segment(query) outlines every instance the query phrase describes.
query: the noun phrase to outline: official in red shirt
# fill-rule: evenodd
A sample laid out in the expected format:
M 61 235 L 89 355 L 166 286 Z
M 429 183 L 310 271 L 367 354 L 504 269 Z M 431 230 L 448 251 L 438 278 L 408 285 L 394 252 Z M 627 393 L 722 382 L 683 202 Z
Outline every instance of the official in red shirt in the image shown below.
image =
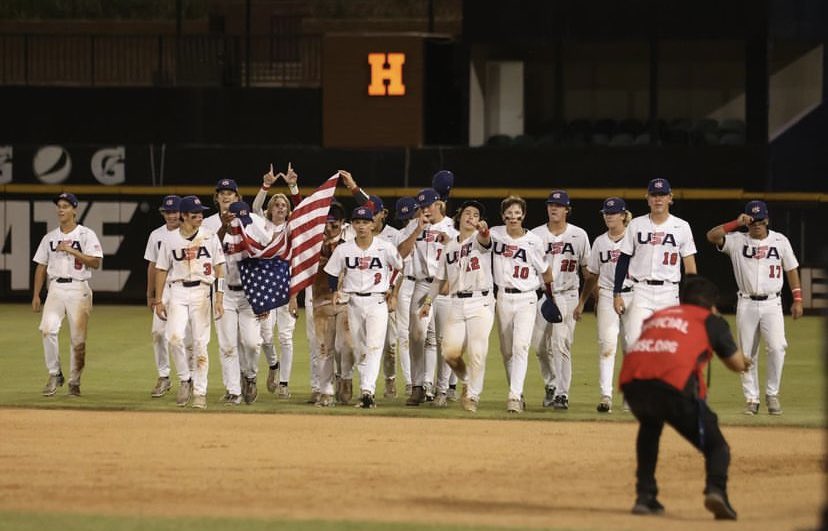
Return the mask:
M 714 351 L 726 366 L 737 373 L 748 369 L 749 362 L 738 348 L 726 321 L 714 310 L 719 290 L 710 280 L 694 275 L 685 282 L 681 295 L 681 304 L 656 312 L 644 322 L 640 336 L 625 355 L 619 379 L 622 392 L 639 424 L 636 447 L 637 459 L 636 501 L 632 510 L 633 514 L 661 514 L 665 509 L 657 499 L 658 490 L 655 476 L 660 436 L 666 422 L 704 454 L 706 471 L 705 506 L 718 519 L 736 519 L 737 515 L 727 499 L 727 475 L 730 459 L 729 447 L 720 430 L 717 416 L 706 403 L 707 389 L 702 374 Z

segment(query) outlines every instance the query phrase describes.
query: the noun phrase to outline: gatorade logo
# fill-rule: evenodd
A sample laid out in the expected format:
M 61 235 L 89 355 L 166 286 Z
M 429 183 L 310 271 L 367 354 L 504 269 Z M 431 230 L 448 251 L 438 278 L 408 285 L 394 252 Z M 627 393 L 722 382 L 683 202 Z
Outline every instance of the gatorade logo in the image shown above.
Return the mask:
M 371 76 L 368 91 L 368 96 L 403 96 L 406 92 L 406 88 L 403 82 L 403 66 L 405 62 L 405 53 L 368 53 L 368 62 L 371 68 Z
M 6 184 L 12 182 L 13 172 L 13 146 L 0 146 L 0 184 Z
M 113 148 L 104 148 L 99 150 L 94 153 L 91 159 L 90 166 L 91 172 L 98 182 L 105 185 L 112 185 L 123 184 L 125 181 L 125 165 L 126 151 L 124 146 L 118 146 Z

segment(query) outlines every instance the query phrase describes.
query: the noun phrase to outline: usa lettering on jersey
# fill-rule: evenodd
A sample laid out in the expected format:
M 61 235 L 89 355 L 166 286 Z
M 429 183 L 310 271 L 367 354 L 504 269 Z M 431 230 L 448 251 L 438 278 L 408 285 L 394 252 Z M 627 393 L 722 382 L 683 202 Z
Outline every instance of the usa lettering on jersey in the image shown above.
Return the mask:
M 82 252 L 81 246 L 79 241 L 69 240 L 65 240 L 61 241 L 49 241 L 49 247 L 52 252 L 56 252 L 59 245 L 62 243 L 68 244 L 71 247 L 79 252 Z
M 546 254 L 551 255 L 567 254 L 575 255 L 575 251 L 573 245 L 569 242 L 555 241 L 557 242 L 549 242 L 547 245 Z
M 383 267 L 382 263 L 378 257 L 351 257 L 345 256 L 345 264 L 348 269 L 368 270 L 369 269 L 382 269 Z
M 742 248 L 742 254 L 745 258 L 752 259 L 773 259 L 771 258 L 781 259 L 780 253 L 776 247 L 767 245 L 755 246 L 744 245 Z
M 199 259 L 203 257 L 212 258 L 207 248 L 203 246 L 198 247 L 190 247 L 178 249 L 172 249 L 172 256 L 176 261 L 193 260 Z
M 677 247 L 677 243 L 673 234 L 666 232 L 649 232 L 645 234 L 641 232 L 636 232 L 638 244 L 644 245 L 648 244 L 653 245 L 661 245 Z
M 435 230 L 425 229 L 417 239 L 416 241 L 435 242 L 439 240 L 440 232 Z
M 525 249 L 524 249 L 519 246 L 511 244 L 501 243 L 493 239 L 493 253 L 497 255 L 501 255 L 506 258 L 511 258 L 525 262 L 528 262 Z
M 621 253 L 619 249 L 613 249 L 615 250 L 599 251 L 598 256 L 600 263 L 604 264 L 609 263 L 617 263 L 619 257 Z

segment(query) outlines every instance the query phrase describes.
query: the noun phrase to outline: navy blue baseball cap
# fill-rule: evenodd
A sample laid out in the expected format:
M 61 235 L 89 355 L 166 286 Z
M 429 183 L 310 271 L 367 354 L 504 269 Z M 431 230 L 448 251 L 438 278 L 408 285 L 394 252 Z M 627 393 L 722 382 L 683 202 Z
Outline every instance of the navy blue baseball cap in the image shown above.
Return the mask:
M 749 215 L 754 221 L 758 221 L 763 220 L 768 218 L 768 211 L 766 203 L 762 201 L 758 200 L 754 200 L 747 203 L 745 209 L 745 214 Z
M 186 196 L 181 199 L 180 206 L 180 211 L 183 212 L 190 213 L 203 212 L 204 210 L 208 210 L 208 207 L 203 206 L 199 198 L 196 196 L 190 195 L 192 196 Z
M 570 206 L 570 200 L 567 192 L 563 190 L 555 190 L 551 192 L 546 201 L 546 204 L 558 204 L 564 206 Z
M 165 196 L 160 207 L 159 206 L 159 211 L 164 212 L 175 212 L 180 211 L 181 196 L 174 195 Z
M 345 216 L 345 212 L 344 208 L 341 203 L 340 203 L 335 200 L 331 202 L 326 220 L 327 222 L 338 221 L 342 220 Z
M 486 214 L 486 209 L 484 205 L 478 201 L 474 200 L 467 200 L 460 205 L 459 212 L 463 213 L 462 212 L 468 207 L 472 207 L 477 209 L 479 213 L 481 219 L 485 218 Z
M 661 178 L 656 178 L 649 181 L 647 192 L 651 195 L 666 195 L 671 193 L 671 188 L 670 184 L 667 179 Z
M 229 207 L 229 211 L 233 214 L 239 219 L 240 219 L 243 225 L 246 226 L 252 222 L 249 205 L 245 202 L 241 201 L 233 202 Z
M 382 199 L 375 195 L 370 195 L 369 200 L 373 205 L 373 212 L 375 215 L 380 213 L 384 208 Z
M 440 196 L 438 192 L 432 188 L 425 188 L 418 193 L 415 199 L 419 208 L 421 208 L 429 206 L 440 199 Z
M 625 202 L 622 198 L 618 197 L 611 197 L 604 200 L 601 212 L 604 214 L 613 214 L 622 212 L 626 210 L 626 206 Z
M 78 200 L 74 194 L 67 192 L 61 192 L 57 197 L 53 199 L 54 204 L 58 205 L 58 202 L 62 200 L 68 202 L 73 208 L 77 208 L 78 204 Z
M 563 322 L 563 317 L 555 302 L 547 296 L 544 296 L 544 301 L 541 306 L 541 311 L 542 315 L 547 322 L 554 324 Z
M 417 208 L 415 199 L 410 197 L 403 197 L 398 199 L 395 206 L 396 215 L 397 219 L 404 221 L 412 218 Z
M 433 189 L 438 193 L 443 200 L 448 198 L 452 187 L 454 183 L 454 174 L 449 170 L 441 170 L 434 174 L 432 184 Z
M 233 179 L 225 178 L 223 179 L 219 179 L 216 185 L 215 189 L 217 192 L 223 190 L 229 190 L 238 193 L 238 187 L 236 183 Z
M 373 211 L 369 208 L 365 206 L 361 206 L 354 209 L 352 213 L 351 220 L 364 220 L 373 221 L 374 217 Z

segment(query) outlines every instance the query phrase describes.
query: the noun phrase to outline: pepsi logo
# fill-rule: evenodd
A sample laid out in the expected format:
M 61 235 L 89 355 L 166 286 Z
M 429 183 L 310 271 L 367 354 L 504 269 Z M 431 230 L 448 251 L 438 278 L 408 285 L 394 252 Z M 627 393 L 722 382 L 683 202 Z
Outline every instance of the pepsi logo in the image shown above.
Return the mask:
M 42 182 L 48 184 L 57 184 L 67 180 L 72 168 L 71 158 L 69 154 L 62 146 L 54 145 L 42 146 L 36 153 L 33 162 L 33 168 L 35 176 Z

